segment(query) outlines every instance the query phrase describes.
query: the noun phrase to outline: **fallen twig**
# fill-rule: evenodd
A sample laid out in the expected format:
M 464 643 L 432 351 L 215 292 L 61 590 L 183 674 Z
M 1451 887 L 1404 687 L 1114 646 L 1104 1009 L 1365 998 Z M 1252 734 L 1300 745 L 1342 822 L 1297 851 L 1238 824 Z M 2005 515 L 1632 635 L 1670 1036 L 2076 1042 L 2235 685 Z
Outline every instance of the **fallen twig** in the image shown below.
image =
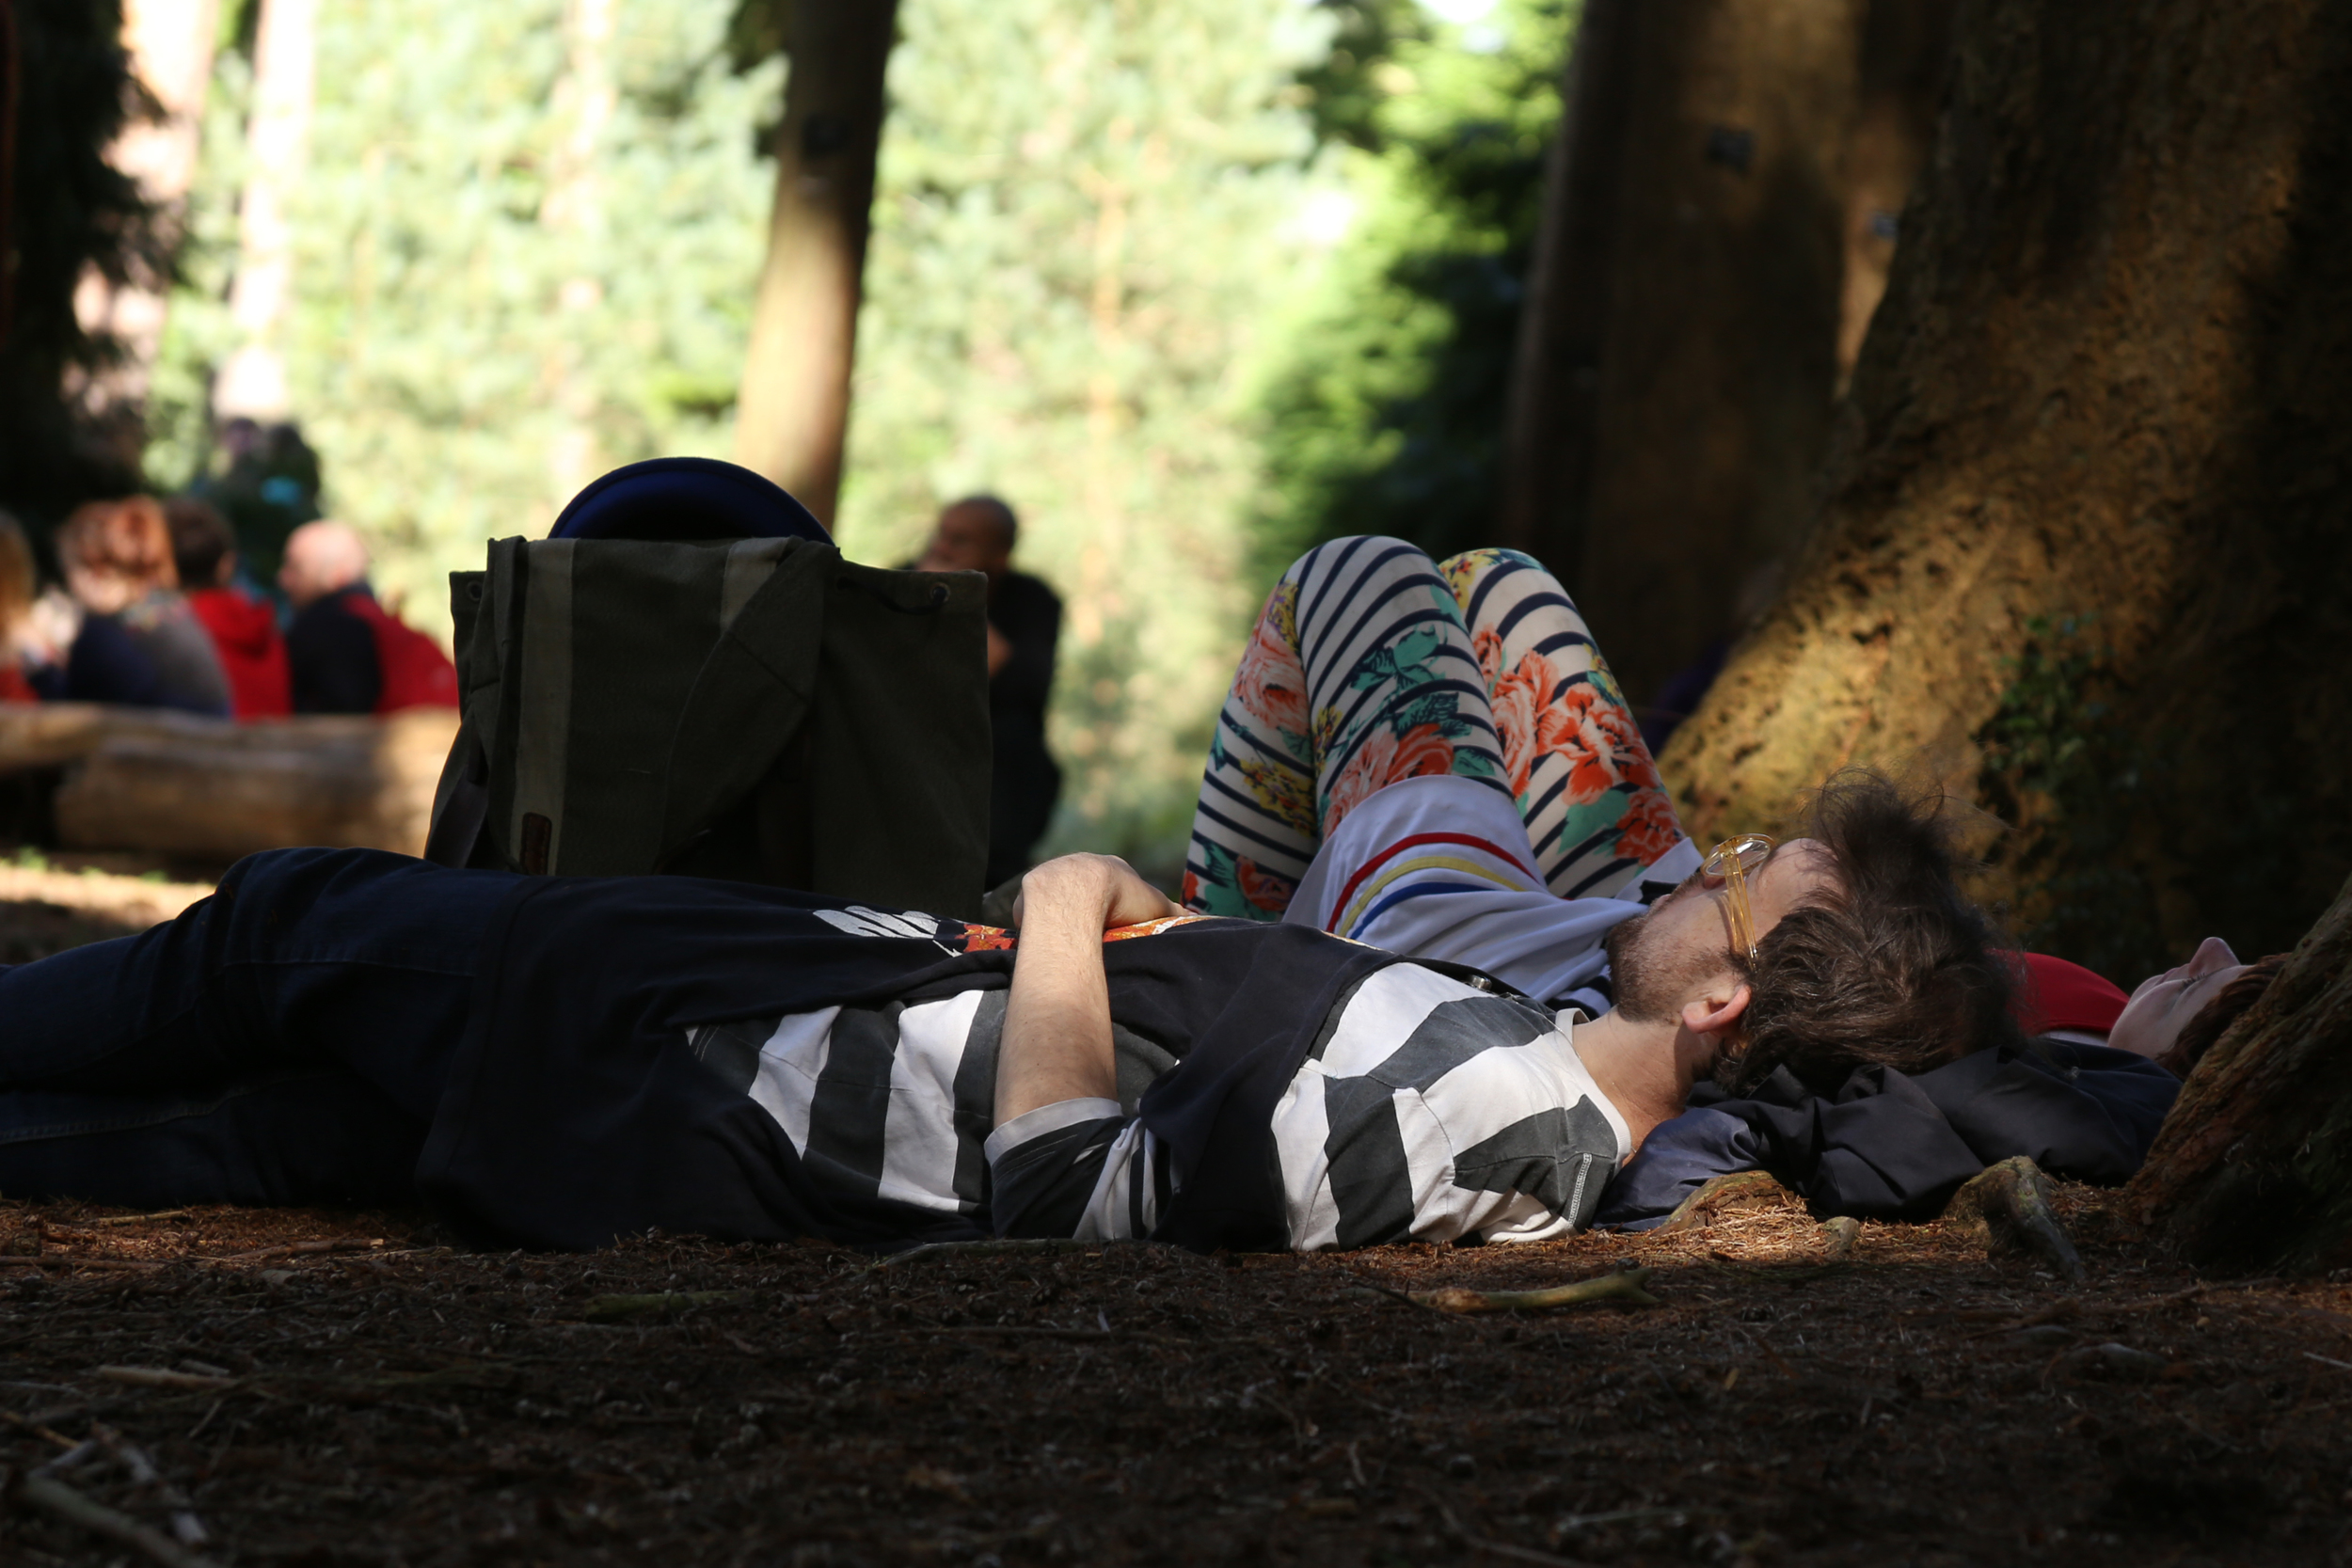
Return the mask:
M 215 1258 L 199 1258 L 192 1260 L 203 1263 L 221 1264 L 254 1262 L 284 1257 L 309 1256 L 368 1251 L 384 1246 L 383 1239 L 341 1238 L 333 1240 L 278 1244 L 243 1253 Z
M 75 1446 L 73 1440 L 56 1431 L 46 1423 L 0 1407 L 0 1418 L 23 1430 L 29 1432 L 41 1438 L 70 1449 Z
M 120 1513 L 91 1498 L 61 1481 L 47 1477 L 30 1474 L 14 1477 L 6 1489 L 10 1499 L 141 1552 L 167 1568 L 217 1568 L 211 1560 L 183 1548 L 180 1544 Z
M 208 1543 L 209 1533 L 194 1511 L 191 1500 L 175 1486 L 167 1481 L 143 1449 L 123 1441 L 119 1433 L 101 1425 L 95 1429 L 96 1438 L 116 1453 L 129 1470 L 135 1486 L 152 1486 L 167 1509 L 173 1535 L 185 1546 L 199 1546 Z
M 1406 1293 L 1413 1304 L 1443 1312 L 1465 1314 L 1504 1311 L 1534 1311 L 1606 1303 L 1639 1307 L 1662 1305 L 1644 1289 L 1653 1271 L 1641 1268 L 1613 1272 L 1571 1284 L 1534 1291 L 1489 1291 L 1456 1286 Z
M 121 1365 L 109 1365 L 97 1368 L 91 1375 L 107 1381 L 136 1386 L 209 1391 L 230 1389 L 241 1386 L 243 1379 L 187 1372 L 166 1369 Z
M 185 1209 L 173 1209 L 155 1212 L 102 1218 L 87 1222 L 94 1227 L 119 1227 L 160 1222 L 188 1217 L 189 1212 Z

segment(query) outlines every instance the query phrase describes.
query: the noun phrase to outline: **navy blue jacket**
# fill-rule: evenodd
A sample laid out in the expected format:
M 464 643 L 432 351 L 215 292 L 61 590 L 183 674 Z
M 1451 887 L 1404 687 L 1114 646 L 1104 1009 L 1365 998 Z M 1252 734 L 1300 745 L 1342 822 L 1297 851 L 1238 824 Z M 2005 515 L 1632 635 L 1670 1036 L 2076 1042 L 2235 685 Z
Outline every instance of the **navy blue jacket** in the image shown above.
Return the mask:
M 1644 1230 L 1658 1224 L 1709 1177 L 1762 1168 L 1805 1199 L 1815 1214 L 1902 1220 L 1932 1219 L 1962 1183 L 1998 1160 L 2025 1154 L 2053 1177 L 2117 1185 L 2136 1173 L 2179 1090 L 2179 1080 L 2151 1061 L 2122 1051 L 2046 1038 L 2026 1046 L 1988 1049 L 1915 1077 L 1884 1067 L 1856 1070 L 1833 1097 L 1817 1095 L 1782 1069 L 1747 1098 L 1734 1100 L 1702 1085 L 1684 1114 L 1658 1126 L 1604 1194 L 1596 1227 Z

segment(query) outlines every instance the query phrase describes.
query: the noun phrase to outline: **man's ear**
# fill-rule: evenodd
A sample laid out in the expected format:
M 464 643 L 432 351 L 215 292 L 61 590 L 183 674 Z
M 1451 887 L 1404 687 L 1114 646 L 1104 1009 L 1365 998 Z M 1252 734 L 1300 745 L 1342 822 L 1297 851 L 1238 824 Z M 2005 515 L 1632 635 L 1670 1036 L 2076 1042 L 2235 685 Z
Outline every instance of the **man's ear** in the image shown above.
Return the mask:
M 1685 1004 L 1681 1016 L 1682 1025 L 1694 1035 L 1718 1036 L 1727 1033 L 1738 1026 L 1752 1001 L 1752 990 L 1747 981 L 1723 976 L 1732 982 L 1726 987 L 1718 981 Z

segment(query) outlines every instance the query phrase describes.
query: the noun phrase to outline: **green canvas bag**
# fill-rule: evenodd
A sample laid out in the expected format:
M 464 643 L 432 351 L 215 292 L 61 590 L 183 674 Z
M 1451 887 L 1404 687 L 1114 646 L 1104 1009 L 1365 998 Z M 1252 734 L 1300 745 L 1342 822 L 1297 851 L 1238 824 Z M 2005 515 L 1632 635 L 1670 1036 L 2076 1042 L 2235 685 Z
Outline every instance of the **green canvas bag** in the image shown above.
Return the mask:
M 492 542 L 485 571 L 451 574 L 462 724 L 437 790 L 427 859 L 548 875 L 686 874 L 767 883 L 962 918 L 977 916 L 986 857 L 991 750 L 985 647 L 985 579 L 979 575 L 885 571 L 846 562 L 834 546 L 800 538 L 753 538 L 707 543 L 520 538 Z

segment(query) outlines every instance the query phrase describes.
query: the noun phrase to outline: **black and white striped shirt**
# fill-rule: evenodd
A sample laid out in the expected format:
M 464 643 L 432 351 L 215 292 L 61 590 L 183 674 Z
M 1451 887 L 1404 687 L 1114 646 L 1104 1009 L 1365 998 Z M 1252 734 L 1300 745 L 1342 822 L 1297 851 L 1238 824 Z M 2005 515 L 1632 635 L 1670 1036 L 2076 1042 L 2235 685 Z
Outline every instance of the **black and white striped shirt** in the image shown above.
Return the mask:
M 1628 1127 L 1575 1053 L 1570 1028 L 1580 1019 L 1412 965 L 1396 963 L 1369 974 L 1331 1013 L 1272 1117 L 1290 1243 L 1296 1250 L 1359 1246 L 1403 1240 L 1537 1240 L 1584 1225 L 1629 1146 Z M 987 1221 L 993 1088 L 1008 992 L 977 989 L 932 1000 L 843 1007 L 692 1031 L 691 1048 L 776 1119 L 812 1180 L 841 1195 Z M 1176 1182 L 1164 1145 L 1134 1114 L 1144 1086 L 1175 1060 L 1147 1040 L 1117 1028 L 1120 1105 L 1081 1101 L 1034 1113 L 1036 1130 L 1123 1114 L 1090 1148 L 1102 1171 L 1074 1235 L 1094 1240 L 1150 1235 Z

